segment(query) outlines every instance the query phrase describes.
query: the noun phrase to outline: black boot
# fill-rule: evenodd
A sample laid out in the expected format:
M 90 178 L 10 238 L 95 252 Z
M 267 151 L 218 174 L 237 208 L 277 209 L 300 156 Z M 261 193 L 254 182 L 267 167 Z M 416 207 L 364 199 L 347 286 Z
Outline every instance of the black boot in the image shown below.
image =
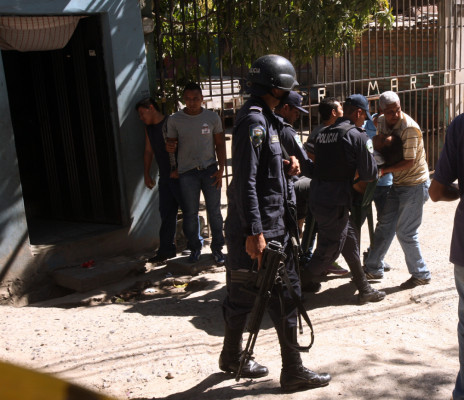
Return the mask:
M 332 377 L 326 373 L 319 374 L 310 370 L 303 366 L 300 354 L 298 350 L 291 346 L 291 344 L 297 345 L 297 328 L 295 327 L 280 329 L 276 327 L 281 348 L 282 368 L 280 378 L 280 382 L 282 390 L 291 392 L 327 386 Z M 287 341 L 284 336 L 284 335 L 286 335 Z
M 309 270 L 304 268 L 303 268 L 300 275 L 301 289 L 304 292 L 310 292 L 315 293 L 321 290 L 321 283 L 315 281 L 315 276 L 311 274 Z
M 242 351 L 242 330 L 240 329 L 232 330 L 226 326 L 223 347 L 219 360 L 219 367 L 222 371 L 236 374 L 240 365 L 240 359 Z M 259 364 L 252 359 L 244 364 L 241 374 L 241 377 L 246 378 L 259 378 L 267 376 L 269 372 L 266 367 Z
M 355 284 L 359 292 L 358 296 L 358 300 L 359 304 L 364 304 L 370 302 L 377 302 L 383 300 L 386 296 L 385 292 L 374 289 L 369 283 L 364 272 L 360 263 L 357 265 L 349 265 L 349 267 L 353 277 L 353 281 Z

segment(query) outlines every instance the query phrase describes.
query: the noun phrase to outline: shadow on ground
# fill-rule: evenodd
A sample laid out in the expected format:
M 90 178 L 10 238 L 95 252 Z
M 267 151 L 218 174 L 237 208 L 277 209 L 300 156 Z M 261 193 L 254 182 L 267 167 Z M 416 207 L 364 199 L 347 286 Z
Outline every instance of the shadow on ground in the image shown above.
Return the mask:
M 277 395 L 281 393 L 280 388 L 273 380 L 267 379 L 257 381 L 249 380 L 242 380 L 237 383 L 230 374 L 220 373 L 214 373 L 198 384 L 187 390 L 182 392 L 172 394 L 165 397 L 152 397 L 133 399 L 134 400 L 180 400 L 203 399 L 209 400 L 226 399 L 234 399 L 252 395 L 253 396 L 262 396 L 264 399 L 273 394 Z M 231 382 L 230 386 L 222 387 L 214 387 L 227 380 Z
M 453 384 L 455 377 L 447 376 L 442 376 L 434 372 L 426 372 L 419 374 L 413 372 L 419 367 L 423 367 L 419 360 L 411 362 L 411 354 L 404 350 L 402 358 L 381 359 L 367 355 L 361 360 L 355 362 L 345 360 L 333 367 L 332 381 L 328 387 L 287 394 L 281 391 L 278 381 L 273 379 L 255 380 L 242 380 L 238 383 L 229 375 L 222 373 L 214 373 L 196 385 L 184 391 L 171 394 L 165 397 L 144 397 L 133 400 L 188 400 L 192 399 L 225 400 L 245 397 L 266 399 L 270 398 L 301 399 L 311 398 L 316 400 L 341 398 L 359 400 L 363 399 L 392 400 L 440 400 Z M 390 374 L 385 375 L 380 372 L 384 365 L 390 367 Z M 391 365 L 394 365 L 395 372 L 391 372 Z M 405 373 L 404 368 L 411 372 Z

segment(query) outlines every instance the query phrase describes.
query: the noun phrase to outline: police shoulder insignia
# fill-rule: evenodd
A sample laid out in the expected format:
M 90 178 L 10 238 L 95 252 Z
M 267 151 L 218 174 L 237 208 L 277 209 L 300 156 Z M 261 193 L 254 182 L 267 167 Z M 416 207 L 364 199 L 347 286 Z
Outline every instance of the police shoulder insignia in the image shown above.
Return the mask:
M 300 138 L 298 134 L 296 134 L 295 136 L 294 134 L 294 139 L 300 148 L 303 148 L 303 145 Z
M 271 135 L 271 143 L 278 143 L 279 141 L 279 136 L 277 135 Z
M 261 124 L 254 124 L 249 127 L 249 130 L 250 140 L 253 146 L 256 147 L 260 146 L 263 142 L 265 138 L 266 130 Z
M 366 143 L 366 147 L 369 152 L 372 153 L 373 153 L 373 144 L 371 139 L 368 139 Z

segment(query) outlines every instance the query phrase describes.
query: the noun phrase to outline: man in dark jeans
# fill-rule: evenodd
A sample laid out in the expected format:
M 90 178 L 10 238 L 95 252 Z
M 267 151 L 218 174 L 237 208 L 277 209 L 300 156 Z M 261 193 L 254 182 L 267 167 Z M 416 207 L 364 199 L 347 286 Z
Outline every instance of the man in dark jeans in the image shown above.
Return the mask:
M 161 224 L 159 233 L 160 239 L 160 245 L 157 254 L 148 260 L 148 262 L 155 263 L 161 263 L 168 259 L 176 256 L 176 248 L 175 239 L 178 209 L 182 204 L 179 181 L 174 172 L 171 175 L 171 165 L 169 155 L 165 147 L 165 126 L 167 118 L 163 115 L 154 99 L 150 98 L 145 98 L 136 103 L 136 109 L 142 122 L 146 125 L 145 132 L 144 173 L 145 186 L 150 190 L 154 188 L 156 183 L 149 172 L 154 158 L 155 158 L 159 171 L 159 179 L 158 183 L 159 191 L 159 210 L 161 218 Z
M 198 217 L 200 202 L 200 194 L 203 193 L 210 225 L 212 238 L 211 247 L 212 254 L 217 264 L 224 264 L 225 260 L 222 250 L 224 244 L 223 225 L 223 220 L 221 212 L 221 194 L 222 178 L 226 161 L 225 139 L 221 120 L 218 114 L 203 107 L 203 97 L 201 87 L 196 83 L 191 82 L 185 86 L 183 93 L 184 108 L 171 115 L 167 123 L 167 141 L 166 148 L 168 152 L 173 153 L 178 149 L 178 166 L 180 189 L 184 203 L 183 214 L 183 229 L 188 241 L 187 246 L 191 251 L 189 262 L 194 263 L 198 262 L 201 256 L 202 243 L 198 239 Z

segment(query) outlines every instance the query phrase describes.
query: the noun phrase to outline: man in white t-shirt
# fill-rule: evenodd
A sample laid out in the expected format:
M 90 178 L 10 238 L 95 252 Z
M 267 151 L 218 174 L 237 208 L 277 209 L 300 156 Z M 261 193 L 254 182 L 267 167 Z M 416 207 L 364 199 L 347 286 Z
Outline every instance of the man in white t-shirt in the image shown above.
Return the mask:
M 226 160 L 225 138 L 220 117 L 215 112 L 202 108 L 203 98 L 201 88 L 197 83 L 188 83 L 184 89 L 183 98 L 186 107 L 172 115 L 168 120 L 167 139 L 167 151 L 173 153 L 178 146 L 177 158 L 180 188 L 184 203 L 183 228 L 188 241 L 187 246 L 191 251 L 189 261 L 193 263 L 200 259 L 202 245 L 198 235 L 198 217 L 200 197 L 200 191 L 204 195 L 212 236 L 211 248 L 213 256 L 218 264 L 223 264 L 225 260 L 221 250 L 224 244 L 223 227 L 223 220 L 220 207 L 222 177 Z

